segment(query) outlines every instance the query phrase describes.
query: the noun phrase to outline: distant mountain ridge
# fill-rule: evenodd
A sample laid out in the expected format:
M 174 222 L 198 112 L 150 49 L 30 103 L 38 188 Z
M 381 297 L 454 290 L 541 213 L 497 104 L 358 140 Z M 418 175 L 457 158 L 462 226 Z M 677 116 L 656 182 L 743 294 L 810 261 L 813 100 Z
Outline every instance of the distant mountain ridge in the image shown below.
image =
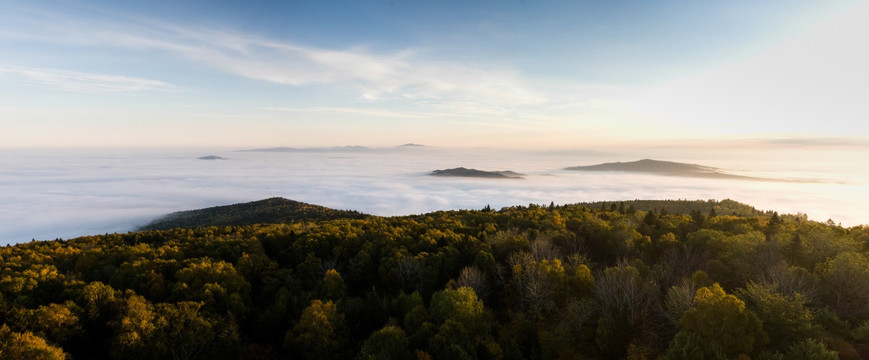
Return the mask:
M 237 151 L 246 152 L 309 152 L 318 153 L 341 152 L 383 152 L 398 149 L 421 148 L 428 148 L 428 146 L 414 143 L 408 143 L 389 147 L 369 147 L 357 145 L 336 146 L 326 147 L 282 147 L 262 148 L 239 150 Z
M 594 171 L 621 171 L 642 172 L 666 174 L 703 173 L 716 173 L 718 169 L 711 167 L 694 164 L 673 162 L 648 159 L 643 159 L 632 162 L 615 162 L 586 166 L 577 166 L 565 168 L 569 170 Z
M 566 167 L 565 170 L 596 172 L 628 172 L 652 174 L 666 176 L 720 179 L 774 182 L 815 182 L 804 180 L 794 180 L 758 177 L 730 174 L 724 172 L 720 169 L 703 165 L 648 159 L 631 162 L 617 162 L 597 164 L 598 165 Z
M 190 228 L 216 226 L 237 226 L 270 223 L 314 222 L 341 219 L 356 219 L 372 216 L 351 210 L 337 210 L 322 206 L 305 203 L 278 197 L 245 203 L 205 208 L 172 213 L 157 219 L 141 228 L 140 230 L 165 230 L 175 228 Z
M 346 146 L 318 147 L 294 148 L 296 147 L 283 147 L 263 148 L 243 150 L 238 150 L 245 152 L 362 152 L 373 151 L 377 149 L 362 146 L 354 145 L 350 145 Z
M 508 170 L 500 171 L 486 171 L 475 169 L 470 169 L 463 167 L 458 167 L 458 168 L 435 170 L 430 173 L 431 176 L 452 177 L 466 177 L 489 178 L 521 179 L 524 174 L 522 174 Z

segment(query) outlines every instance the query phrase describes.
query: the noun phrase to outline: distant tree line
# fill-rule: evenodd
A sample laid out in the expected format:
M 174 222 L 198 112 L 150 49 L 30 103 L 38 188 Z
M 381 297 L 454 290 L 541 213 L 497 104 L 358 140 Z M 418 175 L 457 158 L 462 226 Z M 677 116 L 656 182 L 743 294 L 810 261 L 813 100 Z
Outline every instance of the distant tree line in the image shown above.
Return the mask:
M 0 248 L 0 359 L 677 359 L 861 359 L 869 356 L 869 226 L 847 228 L 807 220 L 804 216 L 752 211 L 742 203 L 676 202 L 654 208 L 631 202 L 587 205 L 509 207 L 498 210 L 433 212 L 425 215 L 310 221 L 281 224 L 180 228 L 26 243 Z

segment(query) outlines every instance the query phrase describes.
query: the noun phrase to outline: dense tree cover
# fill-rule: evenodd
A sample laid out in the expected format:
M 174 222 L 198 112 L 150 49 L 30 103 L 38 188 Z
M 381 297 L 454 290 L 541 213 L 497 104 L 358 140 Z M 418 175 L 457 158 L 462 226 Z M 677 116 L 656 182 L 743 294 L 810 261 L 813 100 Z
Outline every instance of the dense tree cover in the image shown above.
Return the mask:
M 609 206 L 536 206 L 440 212 L 411 216 L 146 231 L 21 244 L 0 249 L 0 358 L 285 359 L 737 359 L 856 359 L 869 356 L 869 227 L 845 228 L 796 216 L 754 211 L 733 215 L 732 203 L 690 202 L 665 209 L 643 209 L 634 202 Z
M 641 200 L 617 201 L 608 201 L 584 203 L 579 204 L 587 207 L 609 209 L 613 211 L 619 210 L 630 213 L 637 210 L 648 211 L 654 210 L 656 212 L 667 213 L 692 214 L 696 216 L 712 214 L 750 216 L 760 215 L 763 213 L 751 206 L 727 199 L 722 201 L 710 200 Z
M 165 230 L 175 228 L 188 228 L 218 226 L 234 226 L 275 223 L 285 223 L 341 219 L 358 219 L 368 217 L 368 215 L 350 210 L 338 210 L 282 198 L 276 197 L 252 202 L 177 212 L 162 217 L 141 228 L 140 230 Z

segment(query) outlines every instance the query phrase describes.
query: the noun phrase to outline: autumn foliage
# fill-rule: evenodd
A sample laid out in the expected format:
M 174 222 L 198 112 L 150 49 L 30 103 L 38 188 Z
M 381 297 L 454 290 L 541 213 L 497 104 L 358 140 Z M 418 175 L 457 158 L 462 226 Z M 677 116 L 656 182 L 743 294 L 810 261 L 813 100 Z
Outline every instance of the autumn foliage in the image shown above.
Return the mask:
M 355 359 L 737 359 L 831 358 L 869 354 L 869 227 L 846 228 L 807 220 L 804 215 L 781 215 L 730 202 L 627 202 L 558 206 L 519 206 L 497 210 L 465 210 L 396 217 L 311 218 L 286 223 L 179 228 L 26 243 L 0 248 L 0 359 Z

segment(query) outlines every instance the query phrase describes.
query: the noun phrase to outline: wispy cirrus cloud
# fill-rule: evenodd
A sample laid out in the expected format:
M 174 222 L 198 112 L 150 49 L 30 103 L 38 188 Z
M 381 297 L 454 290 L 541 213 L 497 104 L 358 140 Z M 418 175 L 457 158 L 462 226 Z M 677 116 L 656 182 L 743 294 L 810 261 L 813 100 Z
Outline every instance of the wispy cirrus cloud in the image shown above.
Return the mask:
M 52 69 L 18 67 L 0 66 L 0 77 L 14 77 L 26 81 L 73 91 L 100 92 L 127 92 L 150 91 L 179 91 L 178 87 L 158 80 L 116 75 L 91 73 Z
M 836 138 L 832 137 L 805 137 L 792 137 L 755 140 L 755 142 L 765 145 L 770 145 L 784 147 L 813 148 L 869 148 L 869 140 L 865 137 L 854 137 L 850 138 L 840 137 Z
M 319 107 L 301 108 L 279 107 L 266 107 L 262 110 L 296 113 L 311 113 L 334 114 L 343 114 L 367 117 L 390 118 L 420 118 L 425 116 L 412 113 L 395 111 L 383 109 L 354 108 L 340 107 Z
M 172 42 L 153 42 L 148 39 L 138 39 L 137 44 L 151 44 L 237 75 L 279 84 L 293 85 L 328 84 L 350 87 L 356 90 L 361 98 L 368 100 L 402 99 L 448 101 L 473 99 L 478 102 L 524 104 L 545 102 L 545 96 L 531 89 L 523 83 L 517 71 L 504 66 L 490 65 L 472 65 L 428 58 L 423 50 L 404 49 L 388 52 L 373 52 L 361 47 L 345 49 L 329 49 L 274 40 L 246 34 L 201 28 L 189 28 L 155 23 L 153 28 L 171 34 Z
M 398 99 L 402 100 L 469 101 L 504 104 L 535 104 L 545 102 L 547 97 L 524 82 L 517 70 L 500 64 L 474 64 L 438 59 L 421 49 L 400 49 L 385 51 L 373 51 L 361 46 L 346 48 L 327 48 L 260 36 L 239 31 L 200 26 L 182 25 L 145 18 L 117 16 L 108 17 L 101 20 L 87 19 L 46 11 L 49 13 L 31 17 L 27 27 L 30 31 L 16 35 L 4 31 L 3 36 L 15 36 L 32 41 L 73 43 L 82 46 L 121 49 L 133 51 L 157 51 L 183 58 L 197 66 L 206 66 L 242 77 L 278 84 L 297 86 L 326 84 L 351 89 L 362 99 L 372 101 Z

